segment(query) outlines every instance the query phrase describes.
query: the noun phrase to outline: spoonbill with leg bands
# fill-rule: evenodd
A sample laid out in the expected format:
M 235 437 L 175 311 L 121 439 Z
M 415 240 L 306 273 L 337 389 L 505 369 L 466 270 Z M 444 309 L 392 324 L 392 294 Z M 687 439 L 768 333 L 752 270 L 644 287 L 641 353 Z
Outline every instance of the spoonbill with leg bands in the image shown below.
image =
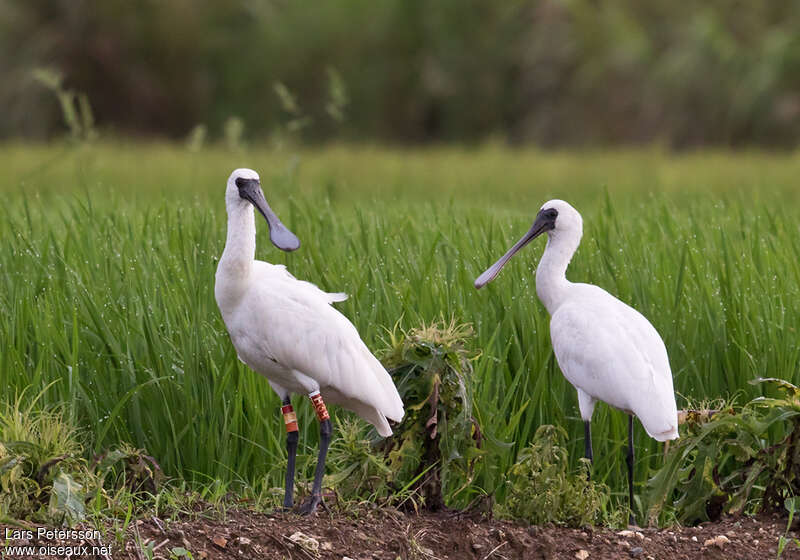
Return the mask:
M 337 404 L 354 412 L 375 427 L 380 435 L 385 437 L 392 434 L 388 419 L 398 422 L 404 417 L 403 404 L 389 374 L 368 349 L 350 321 L 332 307 L 332 303 L 345 300 L 347 296 L 341 293 L 326 293 L 311 283 L 298 280 L 282 266 L 255 260 L 256 235 L 254 207 L 266 218 L 272 243 L 283 251 L 295 251 L 300 245 L 298 238 L 282 224 L 265 200 L 257 173 L 249 169 L 235 169 L 228 179 L 225 198 L 228 218 L 227 241 L 216 272 L 215 297 L 231 339 L 241 361 L 268 379 L 270 386 L 280 396 L 287 433 L 288 463 L 285 484 L 284 509 L 293 507 L 293 487 L 298 436 L 297 420 L 290 399 L 292 393 L 306 394 L 311 399 L 320 422 L 320 446 L 311 497 L 301 508 L 301 513 L 312 513 L 322 502 L 321 489 L 327 452 L 333 428 L 325 403 Z

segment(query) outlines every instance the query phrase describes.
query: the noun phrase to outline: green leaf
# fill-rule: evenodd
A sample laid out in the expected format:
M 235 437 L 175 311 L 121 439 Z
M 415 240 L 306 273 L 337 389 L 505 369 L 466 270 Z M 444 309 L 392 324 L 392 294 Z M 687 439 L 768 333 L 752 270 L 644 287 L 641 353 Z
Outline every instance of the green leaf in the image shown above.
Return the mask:
M 62 471 L 54 480 L 50 500 L 49 509 L 50 515 L 63 515 L 70 523 L 85 520 L 85 506 L 84 508 L 85 495 L 82 486 L 69 475 Z

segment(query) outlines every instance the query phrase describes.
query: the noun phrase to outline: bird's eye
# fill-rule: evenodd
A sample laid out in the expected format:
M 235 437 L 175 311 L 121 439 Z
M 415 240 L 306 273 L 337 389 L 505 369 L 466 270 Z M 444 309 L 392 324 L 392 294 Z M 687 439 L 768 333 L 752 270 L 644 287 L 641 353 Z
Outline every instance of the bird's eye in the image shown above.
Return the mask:
M 558 215 L 558 214 L 557 210 L 553 209 L 548 209 L 546 213 L 547 217 L 551 219 L 555 219 Z
M 242 188 L 247 184 L 247 180 L 244 179 L 240 177 L 236 177 L 235 182 L 236 186 L 241 189 Z

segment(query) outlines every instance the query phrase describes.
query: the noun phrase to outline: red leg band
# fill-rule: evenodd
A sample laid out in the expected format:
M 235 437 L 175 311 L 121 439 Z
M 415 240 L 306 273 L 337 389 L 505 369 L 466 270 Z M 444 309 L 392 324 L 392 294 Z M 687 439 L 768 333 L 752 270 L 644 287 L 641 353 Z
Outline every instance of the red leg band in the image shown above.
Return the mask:
M 287 433 L 290 432 L 294 432 L 298 431 L 297 417 L 295 413 L 291 404 L 281 407 Z
M 321 395 L 321 394 L 317 391 L 309 395 L 309 397 L 312 402 L 317 414 L 318 420 L 322 422 L 329 419 L 330 417 L 325 404 Z

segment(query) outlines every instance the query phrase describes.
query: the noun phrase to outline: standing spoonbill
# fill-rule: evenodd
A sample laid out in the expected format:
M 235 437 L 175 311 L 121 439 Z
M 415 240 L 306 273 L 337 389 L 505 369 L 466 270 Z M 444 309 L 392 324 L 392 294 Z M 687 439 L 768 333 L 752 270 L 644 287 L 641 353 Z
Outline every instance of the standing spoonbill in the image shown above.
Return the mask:
M 253 206 L 266 218 L 272 243 L 282 251 L 295 251 L 300 245 L 298 238 L 282 224 L 265 200 L 257 173 L 249 169 L 235 169 L 228 179 L 225 198 L 228 217 L 227 241 L 216 271 L 215 297 L 231 339 L 241 361 L 258 373 L 266 377 L 271 387 L 280 396 L 287 435 L 288 462 L 285 483 L 284 509 L 293 507 L 293 492 L 298 432 L 297 419 L 291 404 L 290 393 L 306 393 L 314 405 L 320 425 L 320 445 L 311 498 L 301 507 L 301 513 L 313 513 L 322 502 L 321 489 L 327 452 L 332 432 L 331 422 L 322 394 L 329 403 L 342 405 L 373 425 L 382 437 L 393 434 L 387 419 L 400 422 L 404 414 L 403 404 L 388 372 L 370 352 L 349 320 L 330 305 L 348 298 L 344 293 L 326 293 L 311 283 L 297 280 L 282 266 L 255 260 L 256 232 Z
M 476 279 L 475 287 L 479 289 L 494 279 L 512 255 L 545 231 L 549 239 L 536 271 L 536 293 L 551 316 L 550 331 L 554 353 L 563 375 L 577 390 L 579 407 L 585 430 L 585 456 L 593 462 L 590 426 L 591 418 L 597 399 L 629 414 L 629 442 L 627 455 L 629 502 L 633 524 L 633 415 L 637 416 L 648 434 L 659 442 L 678 438 L 678 419 L 671 371 L 665 346 L 657 331 L 643 315 L 597 286 L 567 281 L 565 273 L 569 263 L 579 245 L 582 234 L 582 217 L 572 206 L 561 200 L 550 200 L 541 207 L 530 230 L 500 259 Z

